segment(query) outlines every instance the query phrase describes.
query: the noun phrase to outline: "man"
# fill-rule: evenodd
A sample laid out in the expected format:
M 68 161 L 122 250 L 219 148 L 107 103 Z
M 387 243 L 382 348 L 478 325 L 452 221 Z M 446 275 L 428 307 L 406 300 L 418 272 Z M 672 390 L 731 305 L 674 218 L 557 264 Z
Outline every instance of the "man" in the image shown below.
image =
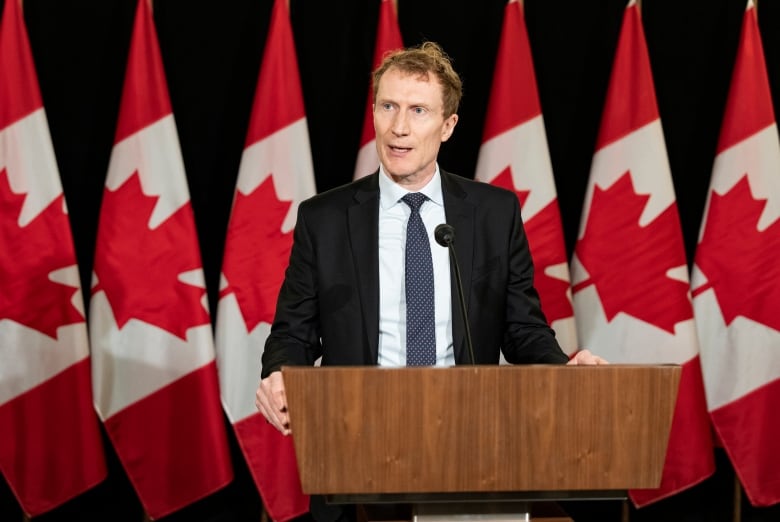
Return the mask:
M 374 365 L 401 366 L 419 363 L 417 349 L 427 352 L 423 364 L 439 365 L 468 364 L 470 360 L 447 249 L 438 245 L 432 234 L 439 223 L 450 223 L 458 235 L 454 244 L 461 271 L 476 364 L 497 364 L 501 349 L 508 363 L 547 363 L 600 364 L 605 361 L 583 349 L 570 361 L 560 348 L 541 311 L 537 292 L 533 287 L 533 266 L 515 193 L 440 171 L 436 160 L 441 143 L 449 139 L 457 123 L 462 83 L 438 44 L 426 42 L 422 46 L 392 53 L 374 72 L 374 122 L 380 170 L 372 175 L 314 197 L 300 204 L 289 266 L 280 292 L 274 324 L 265 346 L 262 377 L 255 403 L 266 419 L 284 434 L 290 434 L 281 369 L 282 365 L 311 365 L 321 356 L 323 365 Z M 407 259 L 408 243 L 422 221 L 423 254 Z M 406 281 L 418 265 L 427 266 L 426 290 Z M 407 203 L 407 193 L 417 193 L 418 204 Z M 406 347 L 419 342 L 423 348 Z

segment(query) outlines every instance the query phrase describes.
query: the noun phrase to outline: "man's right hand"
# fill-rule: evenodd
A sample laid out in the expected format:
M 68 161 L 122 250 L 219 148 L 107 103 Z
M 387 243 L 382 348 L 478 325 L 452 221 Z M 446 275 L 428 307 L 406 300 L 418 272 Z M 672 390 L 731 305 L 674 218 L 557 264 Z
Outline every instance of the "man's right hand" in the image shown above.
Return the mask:
M 284 384 L 281 372 L 275 371 L 261 381 L 256 393 L 256 406 L 266 419 L 270 423 L 284 435 L 288 435 L 292 433 L 289 426 L 289 417 L 287 411 L 287 404 Z

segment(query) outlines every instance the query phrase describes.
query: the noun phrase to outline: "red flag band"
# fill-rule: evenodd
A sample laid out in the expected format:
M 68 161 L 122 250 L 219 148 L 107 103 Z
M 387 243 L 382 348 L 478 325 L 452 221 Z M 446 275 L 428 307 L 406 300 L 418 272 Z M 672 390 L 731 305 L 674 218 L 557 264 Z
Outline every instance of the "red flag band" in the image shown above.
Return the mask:
M 307 513 L 310 499 L 302 492 L 291 438 L 283 436 L 268 424 L 254 406 L 255 391 L 260 381 L 262 351 L 274 316 L 276 301 L 289 257 L 298 203 L 316 192 L 305 112 L 291 26 L 285 0 L 275 0 L 244 151 L 242 155 L 226 241 L 216 331 L 216 342 L 222 401 L 265 507 L 273 520 L 285 521 Z
M 213 339 L 206 299 L 205 283 L 186 179 L 149 1 L 139 0 L 135 19 L 115 141 L 110 160 L 98 226 L 90 314 L 94 391 L 97 407 L 118 456 L 148 516 L 158 519 L 218 490 L 232 481 L 232 469 L 220 401 Z
M 98 423 L 92 401 L 88 342 L 83 301 L 67 210 L 19 0 L 7 0 L 4 5 L 0 31 L 0 198 L 0 362 L 0 470 L 25 514 L 32 517 L 53 509 L 102 481 L 107 475 Z
M 696 320 L 701 341 L 701 358 L 708 405 L 714 427 L 751 503 L 756 506 L 768 506 L 780 502 L 780 455 L 776 447 L 780 434 L 780 417 L 775 413 L 780 396 L 780 320 L 776 311 L 780 305 L 780 266 L 777 262 L 780 245 L 780 146 L 755 7 L 749 1 L 743 20 L 740 40 L 704 217 L 696 252 L 692 283 Z
M 677 363 L 682 365 L 682 373 L 661 484 L 658 489 L 629 491 L 632 501 L 640 507 L 674 494 L 701 482 L 714 472 L 714 459 L 709 420 L 707 416 L 682 234 L 639 10 L 632 0 L 625 11 L 588 184 L 572 266 L 575 314 L 581 347 L 596 350 L 608 360 L 617 363 Z

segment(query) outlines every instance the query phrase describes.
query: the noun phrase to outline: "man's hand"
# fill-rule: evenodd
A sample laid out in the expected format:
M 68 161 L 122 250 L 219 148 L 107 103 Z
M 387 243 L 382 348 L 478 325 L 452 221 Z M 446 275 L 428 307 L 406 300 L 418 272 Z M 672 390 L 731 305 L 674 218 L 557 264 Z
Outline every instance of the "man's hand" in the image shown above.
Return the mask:
M 599 356 L 595 355 L 588 350 L 584 349 L 576 353 L 574 357 L 566 364 L 571 365 L 601 365 L 610 364 L 606 360 Z
M 292 433 L 289 426 L 289 417 L 287 413 L 287 404 L 284 384 L 281 372 L 275 371 L 261 381 L 256 393 L 256 406 L 266 419 L 270 423 L 284 435 L 288 435 Z

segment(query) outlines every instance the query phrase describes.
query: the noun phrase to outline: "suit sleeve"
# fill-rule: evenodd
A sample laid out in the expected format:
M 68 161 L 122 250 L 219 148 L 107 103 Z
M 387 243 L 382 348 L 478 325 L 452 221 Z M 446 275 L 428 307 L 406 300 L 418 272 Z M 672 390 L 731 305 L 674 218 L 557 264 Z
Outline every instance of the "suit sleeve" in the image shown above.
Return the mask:
M 321 350 L 317 290 L 316 253 L 307 224 L 305 203 L 299 207 L 288 268 L 278 297 L 275 317 L 271 332 L 266 341 L 262 358 L 262 379 L 285 365 L 312 365 L 321 354 Z
M 506 307 L 506 329 L 503 342 L 503 351 L 507 362 L 514 364 L 553 363 L 566 363 L 568 359 L 555 338 L 554 331 L 550 328 L 542 311 L 538 293 L 533 285 L 534 269 L 532 258 L 522 222 L 519 205 L 516 196 L 513 200 L 511 236 L 508 241 L 508 256 L 509 268 Z

